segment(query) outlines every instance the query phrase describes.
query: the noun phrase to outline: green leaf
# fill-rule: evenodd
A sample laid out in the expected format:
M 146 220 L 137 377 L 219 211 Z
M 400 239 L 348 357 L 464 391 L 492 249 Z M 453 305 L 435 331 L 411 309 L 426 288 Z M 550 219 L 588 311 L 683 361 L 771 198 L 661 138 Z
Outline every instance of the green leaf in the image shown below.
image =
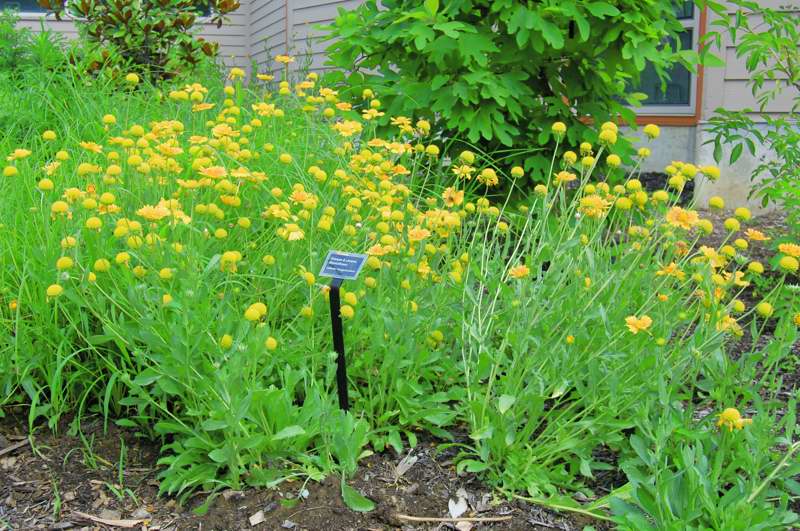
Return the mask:
M 726 62 L 718 56 L 714 54 L 709 52 L 704 52 L 700 58 L 701 63 L 703 66 L 715 68 L 721 68 L 726 66 Z
M 341 492 L 344 503 L 351 509 L 358 512 L 369 512 L 375 509 L 375 503 L 352 487 L 348 485 L 343 481 L 341 484 Z
M 489 465 L 483 462 L 471 459 L 467 459 L 459 462 L 457 466 L 457 472 L 461 473 L 465 470 L 472 473 L 478 473 L 487 470 L 489 467 Z
M 736 162 L 740 157 L 742 154 L 744 145 L 740 143 L 735 146 L 731 152 L 729 160 L 729 163 L 732 164 Z
M 272 436 L 272 441 L 282 440 L 302 435 L 306 433 L 302 427 L 298 425 L 291 425 L 279 431 L 279 432 Z
M 505 395 L 500 396 L 498 402 L 498 409 L 501 414 L 502 415 L 506 413 L 516 401 L 516 397 L 511 395 L 503 394 Z
M 551 22 L 542 19 L 540 30 L 541 29 L 543 37 L 553 48 L 558 49 L 563 48 L 565 41 L 561 29 L 556 25 Z
M 595 2 L 586 5 L 586 9 L 594 16 L 599 18 L 603 18 L 606 16 L 616 16 L 620 14 L 620 11 L 615 7 L 607 3 L 603 2 Z
M 425 0 L 423 4 L 426 11 L 431 17 L 435 16 L 437 14 L 439 7 L 439 0 Z

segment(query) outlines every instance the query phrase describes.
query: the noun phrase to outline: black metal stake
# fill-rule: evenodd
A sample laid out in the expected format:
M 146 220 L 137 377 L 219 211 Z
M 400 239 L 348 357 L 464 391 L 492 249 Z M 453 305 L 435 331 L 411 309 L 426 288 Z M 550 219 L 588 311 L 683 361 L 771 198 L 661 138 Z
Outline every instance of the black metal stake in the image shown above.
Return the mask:
M 336 376 L 340 409 L 345 411 L 349 410 L 349 406 L 347 384 L 347 374 L 343 330 L 343 326 L 340 312 L 341 308 L 340 295 L 340 287 L 343 281 L 342 279 L 334 278 L 331 283 L 329 295 L 332 327 L 333 344 L 335 352 L 337 353 L 337 369 Z

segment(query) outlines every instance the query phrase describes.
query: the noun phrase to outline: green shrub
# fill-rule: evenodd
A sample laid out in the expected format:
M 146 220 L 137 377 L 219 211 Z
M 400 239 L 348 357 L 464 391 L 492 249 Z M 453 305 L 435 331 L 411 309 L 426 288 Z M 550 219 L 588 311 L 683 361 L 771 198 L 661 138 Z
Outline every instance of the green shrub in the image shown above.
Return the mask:
M 651 64 L 661 77 L 676 60 L 692 67 L 699 59 L 694 51 L 672 49 L 666 41 L 682 30 L 670 2 L 638 2 L 627 0 L 561 2 L 516 0 L 438 1 L 385 0 L 379 6 L 371 0 L 352 11 L 342 11 L 329 29 L 334 42 L 328 49 L 331 64 L 352 71 L 348 79 L 350 86 L 379 88 L 389 115 L 413 115 L 416 110 L 437 117 L 437 125 L 448 135 L 459 135 L 490 152 L 525 160 L 526 168 L 546 169 L 549 160 L 534 147 L 552 141 L 549 123 L 568 118 L 568 142 L 575 143 L 593 135 L 582 119 L 591 116 L 597 123 L 620 116 L 633 124 L 634 112 L 627 105 L 636 106 L 644 95 L 631 92 L 646 64 Z M 329 82 L 342 79 L 342 73 L 330 75 Z
M 204 57 L 216 57 L 219 44 L 206 41 L 196 35 L 193 28 L 198 16 L 206 9 L 210 9 L 213 16 L 212 21 L 221 26 L 226 15 L 241 7 L 237 0 L 114 0 L 107 2 L 96 2 L 92 0 L 68 0 L 65 6 L 63 0 L 41 0 L 42 5 L 51 9 L 59 19 L 65 11 L 75 18 L 81 34 L 91 54 L 91 58 L 85 65 L 92 74 L 105 66 L 112 66 L 111 71 L 119 73 L 120 69 L 137 72 L 153 80 L 170 78 L 180 73 L 192 71 Z

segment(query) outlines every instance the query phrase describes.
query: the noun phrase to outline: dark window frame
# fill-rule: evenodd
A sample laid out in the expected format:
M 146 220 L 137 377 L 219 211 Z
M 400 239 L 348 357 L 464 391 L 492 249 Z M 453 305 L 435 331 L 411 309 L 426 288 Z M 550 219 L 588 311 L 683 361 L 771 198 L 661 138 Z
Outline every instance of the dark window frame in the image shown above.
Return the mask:
M 689 71 L 683 65 L 677 65 L 672 68 L 679 73 L 672 78 L 680 79 L 680 84 L 684 87 L 688 97 L 688 101 L 671 103 L 662 99 L 669 96 L 661 92 L 660 82 L 658 82 L 658 96 L 652 99 L 657 103 L 650 103 L 646 100 L 642 102 L 642 106 L 637 109 L 637 114 L 652 116 L 691 116 L 696 114 L 698 99 L 697 74 Z M 697 50 L 700 28 L 700 10 L 692 0 L 684 1 L 680 0 L 676 4 L 676 14 L 686 31 L 685 35 L 690 35 L 691 49 Z M 648 93 L 638 87 L 636 91 Z M 682 44 L 681 49 L 686 49 Z M 651 95 L 656 95 L 654 90 Z M 671 90 L 668 85 L 667 91 Z M 647 75 L 645 70 L 643 74 Z

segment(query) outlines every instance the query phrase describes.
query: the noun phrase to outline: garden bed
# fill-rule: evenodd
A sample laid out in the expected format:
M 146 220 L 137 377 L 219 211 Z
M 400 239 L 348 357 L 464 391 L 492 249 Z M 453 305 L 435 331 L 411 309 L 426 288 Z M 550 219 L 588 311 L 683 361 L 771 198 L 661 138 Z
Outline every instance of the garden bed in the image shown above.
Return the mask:
M 193 496 L 185 506 L 178 506 L 173 498 L 158 497 L 157 468 L 158 446 L 136 437 L 130 432 L 111 425 L 105 434 L 99 419 L 83 426 L 86 444 L 80 438 L 63 434 L 54 435 L 45 429 L 37 430 L 32 449 L 28 442 L 25 418 L 9 417 L 0 422 L 0 448 L 22 444 L 19 448 L 0 457 L 0 523 L 14 529 L 77 529 L 99 525 L 80 514 L 101 518 L 144 520 L 136 529 L 167 530 L 193 529 L 214 530 L 259 529 L 331 530 L 400 528 L 408 530 L 441 528 L 446 529 L 549 529 L 574 530 L 592 523 L 590 519 L 579 516 L 563 515 L 520 501 L 509 501 L 498 497 L 473 474 L 456 475 L 452 451 L 437 452 L 437 441 L 423 440 L 416 449 L 403 456 L 388 451 L 365 459 L 351 484 L 376 502 L 376 511 L 357 514 L 342 503 L 338 481 L 332 476 L 319 483 L 285 482 L 276 489 L 248 489 L 242 492 L 224 491 L 213 499 L 207 512 L 200 517 L 193 511 L 208 499 L 203 492 Z M 461 518 L 476 518 L 479 522 L 446 523 L 433 520 L 452 516 L 448 505 L 459 502 L 462 497 L 468 504 Z M 402 515 L 431 520 L 414 522 Z

